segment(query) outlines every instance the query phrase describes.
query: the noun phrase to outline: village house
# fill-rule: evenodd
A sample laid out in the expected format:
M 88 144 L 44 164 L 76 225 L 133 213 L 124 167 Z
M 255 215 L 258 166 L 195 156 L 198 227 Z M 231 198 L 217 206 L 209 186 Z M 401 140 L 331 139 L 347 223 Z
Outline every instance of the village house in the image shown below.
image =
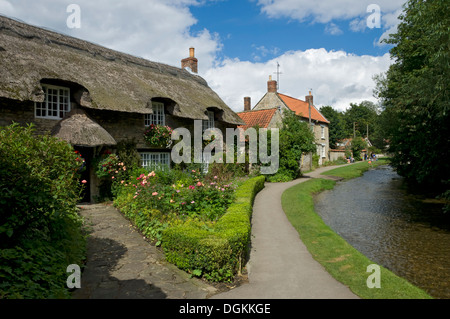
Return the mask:
M 277 127 L 281 124 L 283 111 L 287 110 L 294 111 L 301 121 L 311 122 L 311 128 L 314 132 L 317 149 L 317 154 L 319 157 L 319 166 L 330 160 L 329 135 L 329 122 L 314 105 L 312 93 L 305 97 L 305 101 L 282 94 L 278 92 L 278 86 L 276 81 L 270 76 L 267 85 L 267 92 L 253 108 L 251 106 L 251 101 L 249 97 L 244 97 L 244 112 L 237 113 L 246 124 L 242 128 L 252 127 L 256 125 L 262 128 L 270 128 Z M 306 154 L 300 161 L 302 170 L 310 169 L 312 160 L 311 155 Z
M 167 126 L 173 128 L 184 127 L 192 132 L 195 120 L 203 120 L 203 129 L 215 127 L 224 131 L 227 127 L 234 128 L 245 123 L 234 113 L 197 73 L 198 63 L 192 47 L 188 58 L 182 60 L 181 68 L 154 62 L 119 52 L 85 41 L 19 22 L 0 15 L 0 126 L 7 126 L 14 122 L 24 125 L 34 123 L 37 135 L 49 132 L 73 145 L 86 161 L 87 167 L 83 177 L 88 182 L 85 200 L 93 201 L 98 194 L 99 181 L 95 174 L 94 159 L 107 149 L 114 150 L 118 143 L 132 141 L 140 155 L 143 167 L 171 163 L 171 149 L 148 146 L 144 138 L 144 132 L 151 124 Z

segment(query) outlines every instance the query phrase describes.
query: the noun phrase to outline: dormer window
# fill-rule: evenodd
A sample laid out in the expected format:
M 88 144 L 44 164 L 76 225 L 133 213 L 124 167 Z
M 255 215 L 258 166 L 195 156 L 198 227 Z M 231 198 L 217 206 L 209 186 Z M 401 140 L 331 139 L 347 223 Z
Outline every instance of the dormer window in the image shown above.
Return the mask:
M 207 111 L 208 120 L 203 120 L 202 125 L 203 123 L 203 131 L 208 130 L 206 129 L 211 129 L 215 128 L 214 113 L 213 111 Z
M 44 102 L 35 102 L 35 117 L 38 118 L 53 119 L 58 120 L 64 118 L 67 113 L 70 112 L 70 89 L 68 88 L 50 85 L 41 85 L 44 92 Z
M 152 106 L 153 114 L 146 114 L 145 117 L 145 126 L 147 127 L 153 124 L 154 125 L 160 125 L 165 126 L 165 121 L 164 104 L 160 102 L 152 102 Z

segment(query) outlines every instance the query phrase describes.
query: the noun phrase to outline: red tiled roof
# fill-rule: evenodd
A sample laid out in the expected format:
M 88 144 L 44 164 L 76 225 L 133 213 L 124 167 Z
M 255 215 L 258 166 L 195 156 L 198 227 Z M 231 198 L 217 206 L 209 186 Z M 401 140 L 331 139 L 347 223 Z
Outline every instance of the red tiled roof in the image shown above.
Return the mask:
M 282 94 L 278 93 L 279 96 L 288 107 L 298 115 L 303 117 L 305 118 L 309 118 L 309 106 L 307 102 L 298 99 Z M 314 120 L 325 123 L 331 123 L 313 106 L 311 109 L 311 119 Z
M 267 128 L 275 113 L 277 109 L 273 108 L 274 109 L 269 109 L 249 111 L 245 112 L 237 113 L 240 117 L 246 124 L 245 126 L 238 126 L 241 128 L 246 129 L 257 125 L 261 128 Z

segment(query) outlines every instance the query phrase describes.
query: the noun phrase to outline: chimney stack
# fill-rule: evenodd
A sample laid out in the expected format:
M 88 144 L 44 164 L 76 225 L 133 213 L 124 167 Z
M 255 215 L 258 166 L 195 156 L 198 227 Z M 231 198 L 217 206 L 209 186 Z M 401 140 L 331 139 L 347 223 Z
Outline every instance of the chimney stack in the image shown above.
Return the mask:
M 199 59 L 195 58 L 195 48 L 191 47 L 189 50 L 189 57 L 182 60 L 181 61 L 181 68 L 184 69 L 187 67 L 194 73 L 198 73 L 198 60 Z
M 268 92 L 271 93 L 277 93 L 277 81 L 273 80 L 272 81 L 272 76 L 269 76 L 268 87 Z
M 245 112 L 250 111 L 251 111 L 251 98 L 249 97 L 244 97 L 244 110 Z
M 305 100 L 308 104 L 310 101 L 311 105 L 314 105 L 313 101 L 313 97 L 311 93 L 311 91 L 309 91 L 309 95 L 305 97 Z

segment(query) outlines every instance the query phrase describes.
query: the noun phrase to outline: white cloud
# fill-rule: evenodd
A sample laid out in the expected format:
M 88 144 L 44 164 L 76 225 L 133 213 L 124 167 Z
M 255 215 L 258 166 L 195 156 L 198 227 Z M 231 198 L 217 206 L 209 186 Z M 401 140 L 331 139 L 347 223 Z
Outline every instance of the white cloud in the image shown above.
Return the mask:
M 327 33 L 333 35 L 339 35 L 343 33 L 343 32 L 337 25 L 333 23 L 330 23 L 326 25 L 325 29 L 325 33 Z
M 260 46 L 252 45 L 252 48 L 256 49 L 254 50 L 256 51 L 252 53 L 252 57 L 254 61 L 258 62 L 262 60 L 262 58 L 265 58 L 269 56 L 269 55 L 273 56 L 279 54 L 280 50 L 279 48 L 275 47 L 269 48 L 271 49 L 264 47 L 266 46 Z
M 358 32 L 363 31 L 367 28 L 367 23 L 366 19 L 358 18 L 356 18 L 351 21 L 350 21 L 349 25 L 350 29 L 354 32 Z
M 314 23 L 320 23 L 327 24 L 324 32 L 334 35 L 343 33 L 332 21 L 341 20 L 350 20 L 349 25 L 350 30 L 354 32 L 361 32 L 367 29 L 367 19 L 372 13 L 367 11 L 369 5 L 375 4 L 380 8 L 381 12 L 382 28 L 384 32 L 380 38 L 374 41 L 374 46 L 379 46 L 383 45 L 380 41 L 388 37 L 389 33 L 395 33 L 399 22 L 398 17 L 406 0 L 377 0 L 374 4 L 374 0 L 323 0 L 319 1 L 301 0 L 257 0 L 262 12 L 272 19 L 283 18 L 289 18 L 303 22 L 310 21 Z
M 258 0 L 258 3 L 261 7 L 261 11 L 272 18 L 286 17 L 298 20 L 303 21 L 307 18 L 312 18 L 314 22 L 327 23 L 336 19 L 350 19 L 367 15 L 367 7 L 375 1 L 371 0 L 323 0 L 319 1 L 303 0 Z M 377 0 L 376 3 L 380 7 L 382 12 L 391 12 L 400 8 L 407 0 Z
M 102 0 L 96 1 L 76 0 L 81 9 L 81 29 L 68 29 L 66 23 L 68 15 L 66 8 L 74 0 L 42 0 L 38 1 L 18 0 L 13 1 L 0 0 L 0 12 L 20 19 L 28 23 L 45 26 L 49 28 L 103 45 L 107 47 L 146 58 L 150 60 L 180 66 L 180 60 L 188 55 L 188 48 L 194 45 L 199 63 L 199 73 L 230 107 L 237 111 L 243 110 L 243 96 L 252 96 L 253 106 L 266 93 L 268 76 L 272 75 L 276 80 L 277 62 L 281 65 L 280 92 L 302 99 L 312 87 L 316 106 L 329 105 L 342 110 L 348 107 L 350 102 L 359 102 L 363 100 L 375 100 L 372 96 L 373 83 L 372 76 L 387 70 L 390 63 L 389 54 L 379 57 L 352 55 L 342 51 L 327 51 L 323 49 L 312 49 L 304 51 L 289 51 L 280 55 L 279 48 L 262 46 L 254 47 L 258 56 L 275 57 L 264 63 L 244 61 L 228 58 L 218 62 L 217 57 L 222 45 L 219 36 L 205 29 L 193 35 L 190 28 L 198 22 L 190 11 L 189 6 L 202 4 L 207 0 L 131 0 L 124 2 Z M 266 2 L 268 10 L 271 4 L 285 5 L 287 9 L 295 3 L 301 5 L 307 14 L 315 13 L 318 18 L 333 26 L 331 19 L 346 16 L 345 9 L 352 9 L 350 0 L 328 1 L 323 1 L 331 11 L 327 13 L 323 8 L 322 1 L 314 7 L 311 3 L 303 0 L 293 1 L 285 0 L 261 1 Z M 394 23 L 394 16 L 386 16 L 384 23 Z M 284 9 L 278 6 L 277 10 Z
M 359 56 L 340 51 L 328 51 L 324 49 L 311 49 L 304 51 L 291 51 L 265 63 L 254 63 L 232 59 L 227 59 L 219 66 L 206 72 L 205 77 L 209 84 L 233 110 L 238 112 L 243 110 L 243 97 L 248 96 L 252 97 L 252 107 L 260 100 L 267 91 L 267 82 L 271 74 L 276 79 L 275 71 L 278 61 L 281 67 L 280 88 L 278 92 L 302 99 L 307 95 L 309 90 L 313 90 L 314 99 L 316 106 L 330 105 L 339 110 L 344 110 L 349 107 L 349 103 L 356 103 L 366 100 L 377 102 L 373 95 L 374 84 L 372 76 L 386 71 L 391 63 L 389 53 L 379 57 L 367 56 Z
M 0 12 L 32 24 L 45 27 L 99 44 L 120 51 L 143 57 L 151 60 L 179 66 L 181 59 L 187 57 L 191 46 L 197 47 L 196 56 L 202 61 L 198 68 L 205 70 L 213 65 L 215 57 L 221 46 L 217 35 L 211 33 L 206 29 L 193 35 L 189 28 L 198 22 L 190 12 L 188 5 L 199 5 L 199 1 L 191 0 L 141 0 L 115 1 L 101 0 L 95 1 L 79 0 L 75 2 L 81 7 L 81 29 L 69 29 L 65 23 L 70 13 L 66 12 L 67 6 L 75 1 L 73 0 L 43 0 L 39 1 L 17 0 L 10 3 L 5 0 L 0 0 Z
M 380 42 L 384 39 L 385 39 L 389 38 L 389 34 L 393 34 L 397 32 L 398 25 L 400 22 L 399 17 L 403 10 L 399 9 L 395 11 L 387 14 L 382 15 L 382 19 L 383 27 L 385 31 L 381 36 L 374 44 L 378 46 L 382 46 L 386 44 Z

